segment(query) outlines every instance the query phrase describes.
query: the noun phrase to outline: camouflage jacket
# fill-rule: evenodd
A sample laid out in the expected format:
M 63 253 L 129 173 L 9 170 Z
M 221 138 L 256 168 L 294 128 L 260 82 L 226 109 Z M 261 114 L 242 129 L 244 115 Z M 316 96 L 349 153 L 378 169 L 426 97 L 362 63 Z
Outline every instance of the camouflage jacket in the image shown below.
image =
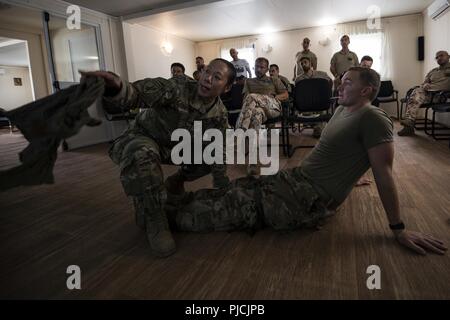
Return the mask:
M 222 131 L 229 127 L 228 120 L 227 111 L 219 97 L 211 104 L 206 104 L 201 101 L 197 94 L 197 82 L 189 81 L 182 78 L 172 78 L 168 80 L 161 78 L 149 78 L 130 83 L 122 79 L 122 87 L 120 92 L 116 95 L 112 97 L 104 97 L 108 102 L 118 104 L 125 109 L 133 109 L 137 107 L 145 109 L 138 114 L 128 130 L 134 133 L 140 133 L 153 138 L 162 147 L 166 147 L 170 148 L 178 143 L 171 141 L 171 135 L 174 130 L 180 128 L 188 129 L 193 138 L 193 131 L 194 121 L 202 121 L 202 125 L 203 131 L 212 128 L 216 128 Z

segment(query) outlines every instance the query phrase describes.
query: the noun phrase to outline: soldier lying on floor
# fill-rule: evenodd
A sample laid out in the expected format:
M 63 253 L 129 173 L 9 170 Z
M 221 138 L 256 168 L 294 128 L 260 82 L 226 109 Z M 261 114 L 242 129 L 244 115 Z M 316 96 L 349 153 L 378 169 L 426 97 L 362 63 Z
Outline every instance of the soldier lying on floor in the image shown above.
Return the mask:
M 275 175 L 257 178 L 247 177 L 233 181 L 229 187 L 223 190 L 201 190 L 191 193 L 174 195 L 184 199 L 180 202 L 167 203 L 168 212 L 173 226 L 180 230 L 199 232 L 219 230 L 256 230 L 266 225 L 277 230 L 291 230 L 306 225 L 314 225 L 321 219 L 326 217 L 344 201 L 359 178 L 371 167 L 377 184 L 379 194 L 386 212 L 390 227 L 399 243 L 423 255 L 427 250 L 440 254 L 444 253 L 447 249 L 441 241 L 429 235 L 406 230 L 401 218 L 397 191 L 392 173 L 394 155 L 393 132 L 393 123 L 384 111 L 369 104 L 377 95 L 380 84 L 380 77 L 375 71 L 355 66 L 346 73 L 339 88 L 339 107 L 325 128 L 318 144 L 303 161 L 299 167 L 282 171 Z

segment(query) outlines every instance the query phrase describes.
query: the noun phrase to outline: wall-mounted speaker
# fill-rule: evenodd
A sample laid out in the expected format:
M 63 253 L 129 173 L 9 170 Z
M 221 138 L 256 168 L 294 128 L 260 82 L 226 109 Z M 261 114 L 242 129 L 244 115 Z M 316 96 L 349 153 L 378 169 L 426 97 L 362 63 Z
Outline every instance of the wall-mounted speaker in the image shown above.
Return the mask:
M 424 61 L 425 55 L 424 48 L 425 43 L 424 42 L 424 36 L 420 36 L 419 38 L 418 36 L 418 60 L 420 61 Z

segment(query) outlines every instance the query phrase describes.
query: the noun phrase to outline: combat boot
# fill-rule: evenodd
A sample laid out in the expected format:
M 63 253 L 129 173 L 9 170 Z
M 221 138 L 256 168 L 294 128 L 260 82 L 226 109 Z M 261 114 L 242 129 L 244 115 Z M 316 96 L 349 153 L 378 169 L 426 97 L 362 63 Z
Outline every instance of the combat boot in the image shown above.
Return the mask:
M 407 119 L 403 121 L 400 123 L 404 126 L 403 129 L 398 132 L 398 135 L 401 136 L 411 136 L 415 134 L 414 126 L 414 122 L 411 120 Z
M 141 199 L 137 196 L 133 196 L 133 201 L 135 213 L 135 222 L 138 227 L 144 230 L 145 230 L 145 210 L 143 202 L 143 199 Z
M 166 214 L 161 210 L 147 210 L 145 215 L 145 219 L 146 235 L 150 246 L 152 251 L 156 256 L 161 257 L 166 257 L 171 255 L 176 252 L 176 247 L 175 242 L 170 231 L 168 221 Z
M 319 138 L 321 137 L 322 129 L 319 125 L 315 125 L 317 126 L 314 126 L 313 131 L 313 137 L 315 138 Z

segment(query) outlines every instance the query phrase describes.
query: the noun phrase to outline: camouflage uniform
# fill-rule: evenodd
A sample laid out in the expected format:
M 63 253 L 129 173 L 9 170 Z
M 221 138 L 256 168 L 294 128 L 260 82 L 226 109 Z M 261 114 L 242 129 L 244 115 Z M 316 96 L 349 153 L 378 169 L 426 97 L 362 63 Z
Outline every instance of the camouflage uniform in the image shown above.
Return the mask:
M 450 90 L 450 63 L 446 64 L 433 69 L 426 75 L 425 79 L 424 84 L 428 84 L 427 91 L 421 86 L 415 89 L 412 93 L 407 103 L 406 110 L 406 114 L 405 118 L 410 124 L 414 123 L 417 116 L 417 112 L 421 105 L 428 103 L 430 103 L 434 93 L 442 90 L 446 91 Z
M 166 194 L 161 163 L 170 163 L 171 148 L 179 142 L 171 142 L 171 134 L 175 129 L 182 128 L 187 129 L 193 138 L 194 121 L 202 121 L 203 131 L 213 127 L 223 131 L 228 127 L 227 112 L 219 97 L 210 104 L 204 104 L 197 95 L 197 82 L 187 81 L 182 76 L 167 80 L 162 78 L 140 80 L 131 84 L 124 81 L 120 92 L 115 97 L 104 97 L 110 103 L 115 103 L 125 108 L 132 108 L 138 106 L 146 109 L 137 115 L 136 119 L 122 135 L 115 140 L 109 152 L 111 158 L 120 168 L 120 178 L 126 194 L 133 197 L 138 223 L 147 211 L 154 212 L 161 212 L 166 199 Z M 211 172 L 213 176 L 215 186 L 222 186 L 228 183 L 225 165 L 183 165 L 176 175 L 183 181 L 191 181 Z
M 414 89 L 410 96 L 410 97 L 407 103 L 406 109 L 406 113 L 405 118 L 412 123 L 414 123 L 417 116 L 417 112 L 419 109 L 421 105 L 431 102 L 432 94 L 421 87 L 417 87 L 419 88 Z
M 279 116 L 281 112 L 281 102 L 274 96 L 287 91 L 286 87 L 278 77 L 269 77 L 265 75 L 259 78 L 246 79 L 243 90 L 244 100 L 242 106 L 242 110 L 236 124 L 236 128 L 247 129 L 251 128 L 258 130 L 267 119 Z
M 79 84 L 73 86 L 10 111 L 0 110 L 0 116 L 6 116 L 17 127 L 29 142 L 28 146 L 20 152 L 19 157 L 22 164 L 16 167 L 0 172 L 0 191 L 22 185 L 37 185 L 47 183 L 54 183 L 53 169 L 58 154 L 57 150 L 62 140 L 76 135 L 84 125 L 91 126 L 99 125 L 101 121 L 90 116 L 87 110 L 103 95 L 105 85 L 103 78 L 91 77 L 82 77 Z
M 314 226 L 321 219 L 327 216 L 328 212 L 318 193 L 300 172 L 300 167 L 288 170 L 283 170 L 272 176 L 262 176 L 258 179 L 253 177 L 241 178 L 233 181 L 228 188 L 221 190 L 204 189 L 188 194 L 183 204 L 179 205 L 175 218 L 176 226 L 183 231 L 205 232 L 216 231 L 249 230 L 256 230 L 265 226 L 269 226 L 276 230 L 292 230 L 304 226 Z
M 236 124 L 237 128 L 247 129 L 252 128 L 256 130 L 260 129 L 262 124 L 267 121 L 268 118 L 273 118 L 279 116 L 281 112 L 281 102 L 272 96 L 260 94 L 251 93 L 247 94 L 243 102 L 243 107 Z

